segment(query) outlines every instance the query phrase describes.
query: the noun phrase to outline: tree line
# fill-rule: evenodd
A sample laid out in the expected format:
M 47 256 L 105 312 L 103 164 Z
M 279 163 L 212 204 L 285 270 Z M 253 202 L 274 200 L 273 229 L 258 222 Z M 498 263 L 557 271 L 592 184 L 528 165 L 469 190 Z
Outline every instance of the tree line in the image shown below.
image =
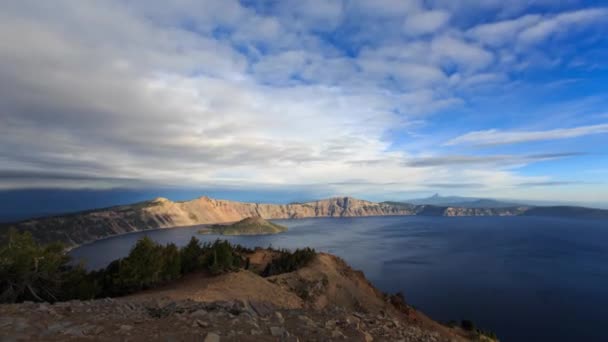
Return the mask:
M 0 302 L 7 303 L 26 301 L 46 301 L 51 302 L 78 299 L 84 300 L 96 298 L 120 296 L 155 287 L 180 278 L 186 274 L 199 271 L 206 271 L 213 275 L 249 268 L 249 260 L 247 256 L 252 250 L 237 244 L 232 244 L 225 240 L 203 243 L 193 236 L 188 244 L 180 248 L 172 243 L 161 245 L 147 237 L 140 238 L 126 257 L 115 260 L 101 270 L 87 271 L 83 264 L 74 264 L 61 243 L 55 243 L 44 245 L 37 243 L 29 232 L 18 232 L 14 230 L 9 232 L 7 241 L 0 249 Z M 278 257 L 274 258 L 262 272 L 261 276 L 270 276 L 296 270 L 308 264 L 317 253 L 312 249 L 306 248 L 293 251 L 283 250 L 278 251 Z

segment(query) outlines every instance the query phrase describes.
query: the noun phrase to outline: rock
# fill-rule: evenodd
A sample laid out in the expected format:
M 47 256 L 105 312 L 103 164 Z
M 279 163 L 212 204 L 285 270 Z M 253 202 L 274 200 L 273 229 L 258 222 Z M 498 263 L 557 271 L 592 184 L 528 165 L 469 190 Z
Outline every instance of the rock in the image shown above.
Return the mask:
M 281 336 L 286 332 L 284 328 L 280 327 L 273 326 L 269 328 L 270 330 L 271 335 L 276 337 Z
M 201 320 L 196 320 L 195 323 L 200 327 L 207 328 L 209 325 L 210 324 L 206 322 Z
M 64 330 L 72 324 L 71 322 L 55 322 L 57 323 L 50 324 L 47 328 L 47 332 L 52 333 L 56 333 L 60 332 Z
M 274 310 L 273 311 L 273 306 L 271 303 L 265 302 L 257 302 L 253 301 L 249 303 L 251 307 L 259 316 L 269 316 Z
M 372 342 L 374 339 L 370 333 L 366 332 L 361 332 L 363 333 L 365 342 Z
M 128 332 L 132 330 L 133 328 L 133 326 L 129 325 L 121 325 L 120 327 L 120 331 L 123 332 Z
M 190 315 L 192 317 L 203 317 L 207 315 L 207 311 L 205 310 L 200 309 L 200 310 L 193 311 Z
M 334 327 L 335 327 L 335 326 L 337 322 L 334 320 L 327 320 L 325 324 L 325 328 L 330 329 Z
M 204 342 L 220 342 L 220 337 L 218 334 L 211 332 L 207 334 L 204 340 Z
M 101 334 L 104 330 L 104 327 L 102 326 L 94 326 L 89 330 L 85 332 L 88 334 L 93 335 L 97 335 Z
M 66 335 L 70 335 L 76 337 L 80 337 L 84 336 L 84 330 L 86 330 L 88 326 L 86 325 L 84 326 L 73 326 L 63 331 L 64 334 Z
M 280 323 L 283 324 L 285 321 L 283 315 L 279 312 L 275 312 L 275 316 Z
M 360 319 L 366 318 L 365 317 L 365 315 L 359 312 L 354 312 L 353 315 L 354 316 Z
M 13 320 L 15 320 L 11 317 L 0 317 L 0 328 L 5 328 L 3 327 L 9 326 L 13 324 Z
M 311 319 L 308 317 L 303 315 L 299 315 L 298 318 L 299 320 L 303 321 L 306 325 L 311 326 L 315 326 L 315 322 Z
M 29 328 L 31 326 L 30 325 L 26 320 L 26 319 L 20 317 L 15 319 L 14 319 L 12 323 L 13 326 L 13 330 L 17 332 L 23 332 Z
M 345 335 L 337 328 L 333 330 L 331 334 L 331 337 L 335 339 L 340 339 L 345 338 Z

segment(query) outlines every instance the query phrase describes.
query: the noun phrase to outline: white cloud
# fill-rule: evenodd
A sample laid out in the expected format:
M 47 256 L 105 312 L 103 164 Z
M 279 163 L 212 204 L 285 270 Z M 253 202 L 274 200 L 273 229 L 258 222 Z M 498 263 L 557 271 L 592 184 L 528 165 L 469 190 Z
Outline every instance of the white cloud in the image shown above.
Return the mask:
M 426 11 L 419 13 L 413 14 L 406 18 L 404 25 L 404 29 L 407 34 L 414 35 L 423 34 L 434 33 L 447 24 L 450 16 L 448 12 L 444 11 Z
M 541 16 L 530 14 L 514 19 L 478 25 L 468 30 L 467 35 L 479 41 L 492 46 L 499 46 L 514 40 L 521 31 L 528 28 L 537 23 L 541 20 Z
M 421 5 L 419 0 L 377 0 L 373 1 L 361 0 L 353 0 L 347 2 L 350 8 L 358 12 L 360 12 L 366 15 L 371 15 L 385 17 L 398 17 L 421 10 Z
M 487 145 L 496 145 L 511 144 L 547 140 L 551 140 L 572 138 L 595 134 L 608 133 L 608 124 L 598 124 L 596 125 L 582 126 L 570 128 L 565 128 L 540 131 L 503 131 L 495 129 L 471 132 L 452 139 L 445 143 L 445 145 L 459 145 L 461 144 L 482 146 Z
M 432 51 L 440 61 L 445 61 L 454 63 L 466 70 L 474 70 L 483 69 L 491 64 L 493 60 L 493 54 L 481 47 L 458 38 L 452 37 L 447 35 L 443 35 L 433 39 L 431 46 Z
M 410 149 L 424 148 L 429 155 L 439 155 L 431 141 L 416 141 L 412 126 L 423 127 L 429 115 L 468 104 L 463 93 L 475 87 L 507 83 L 509 73 L 496 60 L 509 59 L 485 40 L 492 30 L 479 29 L 468 35 L 459 29 L 446 7 L 430 8 L 426 2 L 393 0 L 371 1 L 283 2 L 273 9 L 243 6 L 238 0 L 182 0 L 172 3 L 107 1 L 94 3 L 65 0 L 51 3 L 25 0 L 0 5 L 0 147 L 0 188 L 32 186 L 91 187 L 166 185 L 265 186 L 325 184 L 339 192 L 380 191 L 390 182 L 392 191 L 423 189 L 426 184 L 478 184 L 485 189 L 507 187 L 526 182 L 547 180 L 520 176 L 503 166 L 481 162 L 439 163 L 423 168 L 412 166 L 417 158 L 399 144 L 406 140 Z M 359 179 L 357 186 L 345 184 L 344 179 Z M 17 181 L 15 171 L 24 170 L 22 179 Z M 538 159 L 528 158 L 520 163 L 531 163 Z
M 595 22 L 607 22 L 608 18 L 608 9 L 602 8 L 597 8 L 595 9 L 587 9 L 563 13 L 539 22 L 527 28 L 520 33 L 519 36 L 520 41 L 527 43 L 533 43 L 564 31 L 575 30 Z
M 582 29 L 594 24 L 605 22 L 608 17 L 608 9 L 604 8 L 592 8 L 565 12 L 554 15 L 526 14 L 517 18 L 500 21 L 481 24 L 467 30 L 466 35 L 487 45 L 496 47 L 516 43 L 530 44 L 537 43 L 555 35 L 565 32 L 570 33 L 574 31 Z

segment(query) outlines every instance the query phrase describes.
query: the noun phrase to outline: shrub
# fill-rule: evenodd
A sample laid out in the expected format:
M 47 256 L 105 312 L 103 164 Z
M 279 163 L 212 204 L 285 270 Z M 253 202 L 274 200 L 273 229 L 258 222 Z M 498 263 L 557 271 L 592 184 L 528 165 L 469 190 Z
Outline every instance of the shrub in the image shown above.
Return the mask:
M 209 271 L 213 274 L 219 274 L 229 272 L 237 269 L 241 267 L 242 261 L 241 257 L 235 253 L 233 246 L 228 241 L 216 240 L 205 252 L 205 259 L 204 264 Z
M 163 264 L 161 274 L 161 281 L 169 281 L 177 279 L 181 276 L 182 272 L 181 258 L 180 251 L 175 244 L 171 243 L 166 245 L 162 251 L 161 256 Z
M 87 272 L 83 266 L 81 265 L 75 267 L 65 274 L 62 289 L 59 300 L 69 300 L 73 299 L 86 300 L 93 299 L 99 296 L 103 290 L 97 279 L 95 272 Z
M 307 248 L 302 249 L 296 249 L 293 253 L 286 250 L 281 250 L 279 258 L 274 258 L 266 267 L 262 273 L 264 277 L 276 275 L 284 273 L 292 272 L 305 266 L 315 258 L 316 254 L 315 249 Z
M 27 300 L 38 301 L 51 301 L 77 299 L 89 299 L 110 296 L 119 296 L 160 285 L 165 282 L 177 279 L 184 274 L 200 270 L 207 270 L 214 274 L 229 272 L 242 268 L 249 268 L 250 260 L 242 256 L 253 251 L 240 245 L 232 245 L 227 241 L 217 240 L 213 243 L 202 244 L 194 236 L 187 245 L 180 249 L 175 244 L 161 245 L 146 237 L 139 239 L 127 257 L 113 261 L 105 269 L 89 272 L 81 265 L 70 265 L 70 259 L 61 244 L 40 245 L 34 241 L 30 234 L 11 231 L 8 235 L 6 244 L 0 247 L 0 302 L 15 302 Z M 273 260 L 264 270 L 263 275 L 268 276 L 297 270 L 310 262 L 316 254 L 313 249 L 305 248 L 291 252 L 284 250 L 279 252 L 279 257 Z
M 182 272 L 187 273 L 197 270 L 202 268 L 202 261 L 203 249 L 199 241 L 196 237 L 192 237 L 188 244 L 180 250 L 181 264 L 181 268 Z
M 148 237 L 144 237 L 138 241 L 131 251 L 128 257 L 122 259 L 119 263 L 118 282 L 118 286 L 128 292 L 144 289 L 156 284 L 162 281 L 162 275 L 164 263 L 163 256 L 163 247 L 159 245 Z
M 55 301 L 59 299 L 63 281 L 66 273 L 70 271 L 67 265 L 70 259 L 63 253 L 64 247 L 58 243 L 42 246 L 35 242 L 29 232 L 20 233 L 15 230 L 11 230 L 8 235 L 6 244 L 0 248 L 0 302 L 11 302 L 28 300 L 45 301 Z
M 461 322 L 461 326 L 464 330 L 471 331 L 475 330 L 475 326 L 473 322 L 470 320 L 462 320 Z

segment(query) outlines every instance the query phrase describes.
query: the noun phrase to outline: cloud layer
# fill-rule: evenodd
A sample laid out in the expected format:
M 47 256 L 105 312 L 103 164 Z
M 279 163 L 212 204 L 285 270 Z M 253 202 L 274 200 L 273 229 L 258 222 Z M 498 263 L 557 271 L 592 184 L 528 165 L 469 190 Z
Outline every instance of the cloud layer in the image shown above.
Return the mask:
M 556 129 L 541 131 L 503 131 L 494 129 L 482 131 L 474 131 L 450 140 L 445 145 L 469 144 L 481 146 L 488 145 L 493 145 L 512 144 L 529 142 L 543 140 L 552 140 L 573 138 L 596 134 L 608 133 L 608 124 L 600 124 L 596 125 L 582 126 L 577 127 Z
M 421 130 L 432 128 L 435 118 L 467 107 L 478 90 L 512 86 L 517 83 L 514 73 L 531 68 L 543 58 L 541 47 L 548 40 L 563 39 L 574 31 L 597 36 L 605 26 L 605 8 L 553 8 L 550 2 L 539 2 L 547 13 L 530 13 L 524 4 L 471 4 L 470 10 L 485 16 L 477 21 L 465 21 L 462 11 L 449 2 L 395 1 L 282 1 L 269 7 L 264 2 L 212 1 L 183 1 L 163 3 L 110 1 L 88 2 L 64 0 L 48 3 L 27 0 L 0 5 L 0 157 L 0 188 L 49 187 L 99 187 L 163 185 L 168 186 L 201 186 L 284 187 L 312 184 L 328 187 L 337 193 L 381 193 L 390 183 L 393 191 L 416 191 L 431 186 L 453 188 L 452 184 L 471 184 L 489 191 L 525 183 L 551 182 L 550 176 L 520 174 L 515 170 L 531 163 L 575 156 L 561 151 L 536 151 L 546 156 L 512 154 L 477 155 L 475 151 L 451 151 L 424 138 Z M 447 139 L 446 146 L 508 144 L 606 133 L 608 126 L 602 123 L 561 129 L 514 131 L 486 128 Z M 356 184 L 344 181 L 357 178 Z

